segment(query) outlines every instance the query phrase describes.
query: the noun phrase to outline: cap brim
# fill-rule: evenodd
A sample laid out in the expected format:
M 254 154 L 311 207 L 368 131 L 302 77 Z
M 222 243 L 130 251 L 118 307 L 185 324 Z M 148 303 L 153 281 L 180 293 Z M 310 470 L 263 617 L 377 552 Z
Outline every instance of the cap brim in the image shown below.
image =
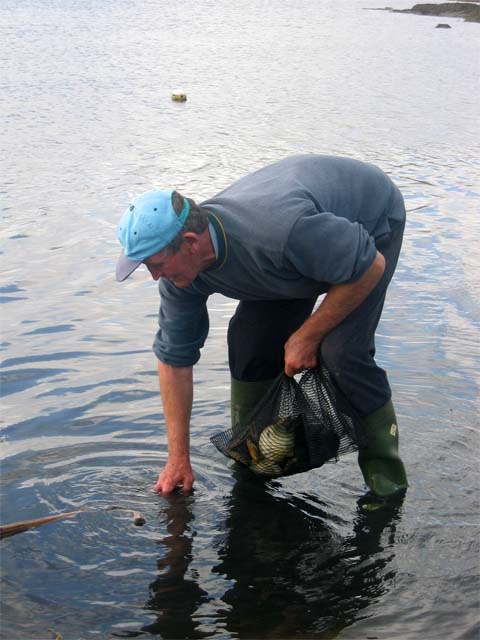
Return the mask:
M 128 278 L 142 263 L 142 260 L 132 260 L 126 257 L 122 251 L 122 253 L 117 261 L 116 268 L 116 281 L 121 282 Z

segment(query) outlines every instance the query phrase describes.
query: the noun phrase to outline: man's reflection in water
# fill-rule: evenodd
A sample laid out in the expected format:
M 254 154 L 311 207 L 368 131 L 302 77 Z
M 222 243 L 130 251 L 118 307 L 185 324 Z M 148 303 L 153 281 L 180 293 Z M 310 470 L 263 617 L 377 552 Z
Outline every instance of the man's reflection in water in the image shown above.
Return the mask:
M 159 618 L 155 623 L 143 627 L 141 631 L 159 635 L 163 638 L 174 639 L 201 638 L 206 636 L 197 630 L 193 615 L 200 605 L 208 600 L 208 594 L 199 585 L 195 576 L 188 577 L 188 568 L 192 560 L 192 545 L 194 533 L 189 525 L 194 519 L 191 506 L 195 496 L 184 496 L 178 492 L 165 497 L 166 505 L 164 511 L 167 517 L 167 527 L 168 535 L 158 542 L 167 551 L 157 562 L 159 576 L 150 586 L 151 597 L 144 608 L 155 610 Z
M 226 541 L 220 552 L 221 563 L 213 569 L 235 582 L 233 587 L 223 595 L 223 600 L 229 607 L 225 624 L 232 636 L 244 638 L 329 638 L 358 618 L 358 613 L 387 591 L 395 573 L 391 565 L 396 525 L 399 517 L 400 503 L 369 512 L 359 507 L 352 535 L 345 539 L 335 532 L 335 518 L 323 511 L 321 503 L 295 496 L 275 495 L 275 489 L 256 480 L 243 477 L 235 486 L 231 496 Z
M 189 571 L 192 555 L 193 532 L 190 524 L 194 518 L 191 508 L 194 498 L 176 494 L 167 497 L 168 536 L 159 542 L 167 551 L 157 563 L 161 573 L 150 586 L 151 596 L 145 607 L 157 612 L 158 620 L 153 624 L 143 627 L 142 631 L 170 639 L 202 638 L 213 634 L 200 631 L 194 615 L 204 602 L 220 598 L 226 605 L 216 612 L 223 632 L 239 638 L 330 638 L 360 617 L 358 613 L 387 592 L 395 574 L 391 562 L 401 502 L 372 512 L 364 511 L 359 507 L 351 535 L 346 538 L 337 533 L 339 520 L 330 513 L 326 513 L 317 498 L 287 495 L 273 483 L 263 483 L 247 472 L 239 471 L 236 482 L 228 499 L 228 515 L 218 554 L 220 563 L 211 569 L 220 579 L 233 586 L 223 594 L 209 594 L 199 586 L 197 577 Z

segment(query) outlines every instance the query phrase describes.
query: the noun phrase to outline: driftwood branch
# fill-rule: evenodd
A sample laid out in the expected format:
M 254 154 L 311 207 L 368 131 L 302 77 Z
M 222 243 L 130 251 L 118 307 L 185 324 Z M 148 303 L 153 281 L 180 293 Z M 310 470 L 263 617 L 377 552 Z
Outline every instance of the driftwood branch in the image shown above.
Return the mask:
M 80 509 L 80 510 L 43 517 L 4 525 L 0 525 L 0 539 L 14 535 L 45 524 L 68 518 L 73 517 L 81 513 L 94 512 L 94 509 Z M 110 506 L 103 511 L 122 510 L 131 512 L 134 525 L 140 526 L 145 523 L 145 518 L 138 512 L 125 507 L 117 506 Z

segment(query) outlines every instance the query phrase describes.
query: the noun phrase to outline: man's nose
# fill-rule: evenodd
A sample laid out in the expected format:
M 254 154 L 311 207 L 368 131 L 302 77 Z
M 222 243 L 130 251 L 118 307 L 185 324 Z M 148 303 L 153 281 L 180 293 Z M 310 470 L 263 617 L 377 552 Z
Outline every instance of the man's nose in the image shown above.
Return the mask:
M 161 269 L 153 267 L 151 267 L 150 266 L 149 271 L 153 280 L 157 281 L 161 276 L 162 274 Z

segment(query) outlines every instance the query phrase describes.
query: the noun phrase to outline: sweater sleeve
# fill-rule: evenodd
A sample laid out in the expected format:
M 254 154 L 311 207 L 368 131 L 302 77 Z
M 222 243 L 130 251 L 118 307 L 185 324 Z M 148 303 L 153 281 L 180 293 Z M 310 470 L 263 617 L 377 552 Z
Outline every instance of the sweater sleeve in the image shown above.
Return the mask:
M 286 256 L 296 270 L 303 275 L 317 281 L 332 284 L 348 283 L 356 281 L 364 274 L 374 261 L 376 254 L 376 250 L 373 239 L 361 224 L 351 221 L 328 212 L 322 212 L 299 218 L 290 232 L 285 251 Z
M 180 367 L 193 365 L 200 359 L 200 350 L 204 345 L 209 329 L 209 320 L 207 308 L 207 302 L 208 296 L 198 293 L 191 286 L 185 289 L 179 288 L 167 280 L 162 278 L 159 282 L 160 301 L 159 318 L 159 327 L 153 345 L 153 349 L 158 359 L 167 364 Z

